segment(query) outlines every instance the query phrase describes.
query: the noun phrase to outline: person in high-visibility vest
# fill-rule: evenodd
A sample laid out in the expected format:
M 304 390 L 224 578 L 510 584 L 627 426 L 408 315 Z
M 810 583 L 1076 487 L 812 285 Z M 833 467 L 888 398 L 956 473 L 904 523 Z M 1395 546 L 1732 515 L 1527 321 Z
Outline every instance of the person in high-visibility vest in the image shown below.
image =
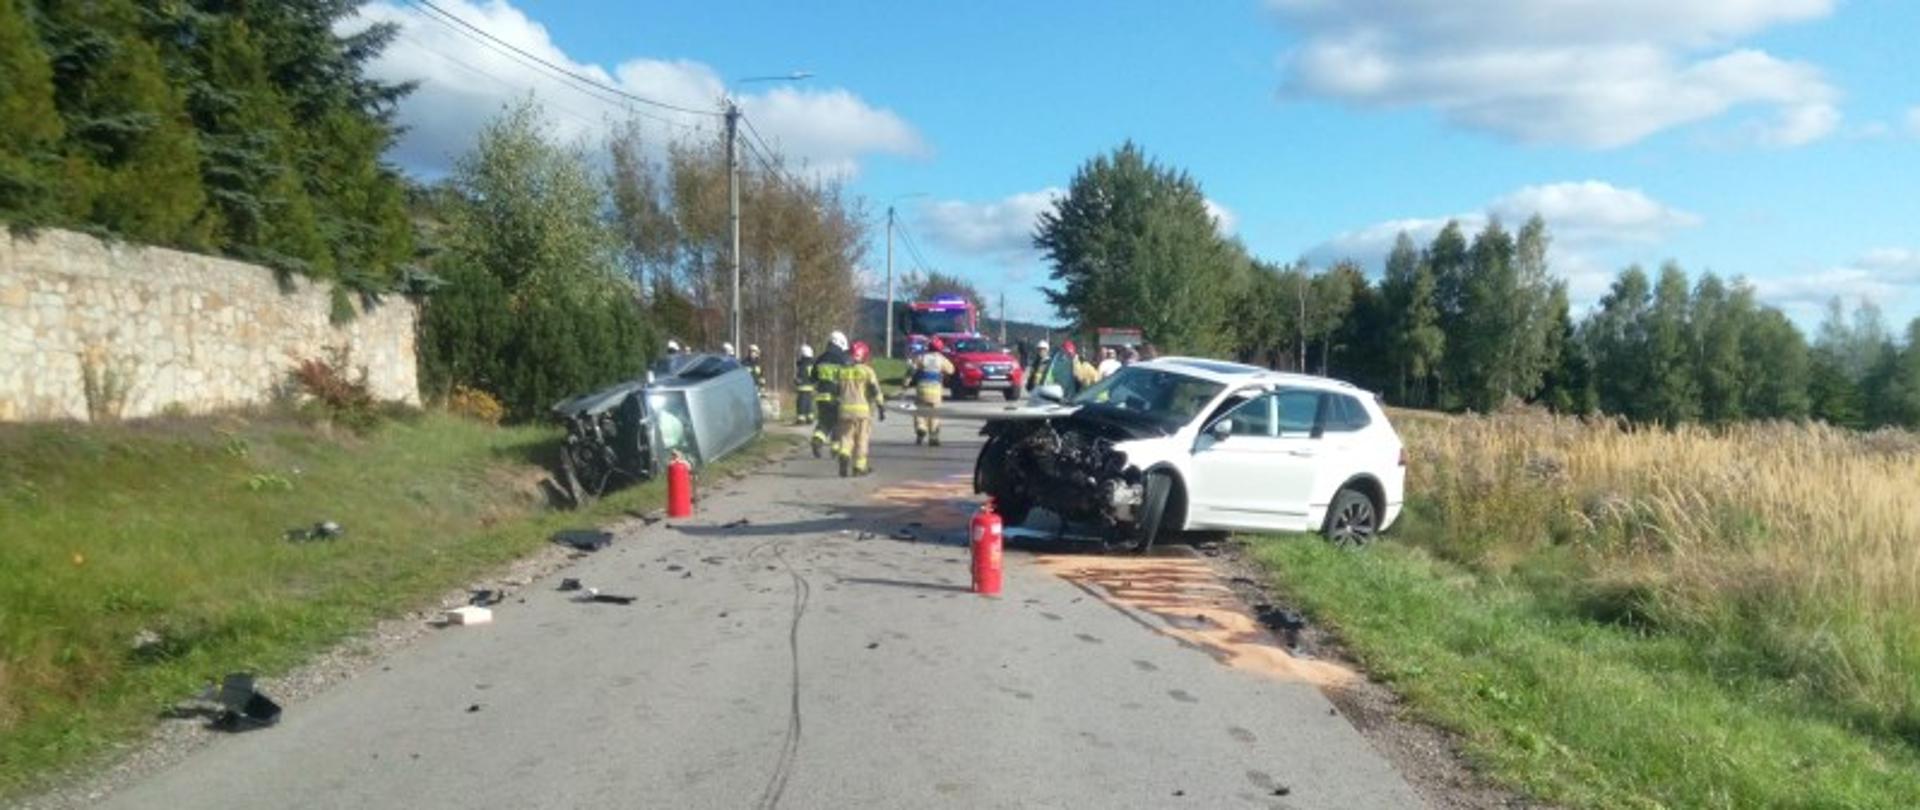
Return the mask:
M 846 352 L 848 348 L 847 339 L 843 332 L 835 331 L 829 336 L 828 347 L 813 366 L 813 378 L 816 386 L 815 399 L 816 422 L 812 440 L 812 450 L 816 458 L 820 456 L 823 448 L 838 445 L 838 421 L 837 400 L 839 389 L 839 373 L 847 362 Z
M 811 423 L 814 417 L 814 403 L 816 387 L 814 380 L 814 353 L 811 345 L 803 343 L 799 348 L 795 369 L 795 405 L 796 415 L 794 425 L 805 425 Z
M 956 373 L 954 366 L 944 354 L 945 344 L 941 338 L 934 337 L 927 350 L 913 358 L 908 381 L 915 399 L 914 426 L 917 445 L 924 442 L 933 447 L 940 446 L 938 407 L 942 402 L 946 378 Z
M 838 375 L 839 383 L 837 407 L 839 424 L 836 449 L 841 477 L 870 475 L 868 454 L 873 418 L 885 419 L 880 383 L 877 374 L 868 362 L 869 350 L 864 341 L 852 343 L 849 364 L 843 367 Z

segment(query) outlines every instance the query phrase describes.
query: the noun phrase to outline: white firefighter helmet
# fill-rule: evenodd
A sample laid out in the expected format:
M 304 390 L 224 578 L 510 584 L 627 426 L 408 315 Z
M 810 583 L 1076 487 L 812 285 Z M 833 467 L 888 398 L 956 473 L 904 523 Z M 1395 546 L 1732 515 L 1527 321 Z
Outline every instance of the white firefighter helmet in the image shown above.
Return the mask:
M 723 354 L 731 357 L 735 355 L 735 346 L 730 342 L 723 342 L 721 346 L 721 351 Z
M 676 340 L 670 339 L 665 346 L 668 353 L 678 353 L 682 351 L 682 345 Z
M 814 351 L 810 344 L 806 344 L 802 343 L 799 348 L 799 355 L 803 358 L 812 358 L 814 355 Z
M 831 333 L 829 339 L 830 345 L 845 352 L 849 347 L 849 342 L 847 337 L 843 332 L 835 330 Z
M 748 348 L 748 357 L 758 357 L 761 353 L 761 348 L 756 344 L 750 344 Z
M 1039 352 L 1044 353 L 1048 351 L 1050 347 L 1049 341 L 1042 339 L 1035 344 L 1035 347 Z

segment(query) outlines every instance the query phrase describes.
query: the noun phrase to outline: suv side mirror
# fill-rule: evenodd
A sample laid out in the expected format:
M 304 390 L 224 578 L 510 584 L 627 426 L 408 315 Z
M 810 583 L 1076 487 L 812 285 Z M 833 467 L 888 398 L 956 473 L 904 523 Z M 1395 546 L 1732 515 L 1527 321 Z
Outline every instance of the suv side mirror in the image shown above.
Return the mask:
M 1234 424 L 1232 418 L 1223 418 L 1212 424 L 1208 429 L 1208 433 L 1217 441 L 1223 441 L 1233 434 Z
M 1062 386 L 1055 384 L 1045 384 L 1037 387 L 1034 391 L 1034 396 L 1041 400 L 1054 403 L 1062 403 L 1066 397 Z

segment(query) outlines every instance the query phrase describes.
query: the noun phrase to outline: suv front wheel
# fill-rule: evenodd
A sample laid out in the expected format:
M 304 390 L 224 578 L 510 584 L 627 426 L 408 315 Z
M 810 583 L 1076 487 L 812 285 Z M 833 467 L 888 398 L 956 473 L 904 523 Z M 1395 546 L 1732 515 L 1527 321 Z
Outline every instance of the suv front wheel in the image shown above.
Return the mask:
M 1357 548 L 1368 544 L 1377 537 L 1381 518 L 1371 498 L 1363 492 L 1352 488 L 1343 488 L 1335 496 L 1330 505 L 1322 533 L 1336 547 Z

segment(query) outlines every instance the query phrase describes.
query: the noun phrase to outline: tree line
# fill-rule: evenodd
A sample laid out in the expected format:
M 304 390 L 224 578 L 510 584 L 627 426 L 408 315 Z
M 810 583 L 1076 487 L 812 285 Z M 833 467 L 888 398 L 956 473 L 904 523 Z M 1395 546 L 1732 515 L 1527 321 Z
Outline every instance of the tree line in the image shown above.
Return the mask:
M 414 257 L 404 182 L 380 157 L 397 136 L 393 108 L 410 86 L 371 79 L 365 69 L 397 32 L 381 24 L 342 36 L 335 31 L 360 5 L 352 0 L 282 0 L 265 4 L 196 0 L 162 3 L 133 0 L 0 0 L 0 218 L 16 226 L 59 225 L 151 243 L 232 255 L 329 280 L 369 294 L 391 289 Z
M 1575 319 L 1565 283 L 1553 275 L 1547 258 L 1552 236 L 1541 217 L 1530 217 L 1515 233 L 1495 218 L 1473 233 L 1450 221 L 1425 246 L 1400 233 L 1376 282 L 1351 259 L 1317 270 L 1304 262 L 1274 263 L 1252 256 L 1241 243 L 1218 233 L 1198 183 L 1183 171 L 1161 164 L 1129 142 L 1084 164 L 1037 226 L 1034 241 L 1051 266 L 1048 299 L 1075 331 L 1090 333 L 1098 326 L 1138 326 L 1164 350 L 1237 359 L 1274 368 L 1332 374 L 1381 393 L 1391 402 L 1411 407 L 1487 411 L 1518 400 L 1573 414 L 1605 413 L 1647 423 L 1725 423 L 1746 419 L 1818 419 L 1847 427 L 1920 426 L 1920 318 L 1897 341 L 1872 302 L 1862 302 L 1849 318 L 1837 299 L 1811 342 L 1781 310 L 1758 302 L 1751 284 L 1705 272 L 1694 279 L 1672 261 L 1652 276 L 1638 266 L 1623 269 L 1596 307 Z
M 529 98 L 508 107 L 485 129 L 445 182 L 418 190 L 413 201 L 427 263 L 442 286 L 424 300 L 420 340 L 423 385 L 431 396 L 444 396 L 460 385 L 497 395 L 514 418 L 537 418 L 560 399 L 641 375 L 669 338 L 696 349 L 717 350 L 728 340 L 732 293 L 727 164 L 717 139 L 648 142 L 634 123 L 617 128 L 600 160 L 584 146 L 554 142 L 539 105 Z M 846 328 L 867 231 L 862 210 L 836 180 L 799 181 L 777 155 L 740 166 L 742 341 L 763 346 L 768 374 L 783 385 L 801 341 L 822 342 L 829 331 Z

